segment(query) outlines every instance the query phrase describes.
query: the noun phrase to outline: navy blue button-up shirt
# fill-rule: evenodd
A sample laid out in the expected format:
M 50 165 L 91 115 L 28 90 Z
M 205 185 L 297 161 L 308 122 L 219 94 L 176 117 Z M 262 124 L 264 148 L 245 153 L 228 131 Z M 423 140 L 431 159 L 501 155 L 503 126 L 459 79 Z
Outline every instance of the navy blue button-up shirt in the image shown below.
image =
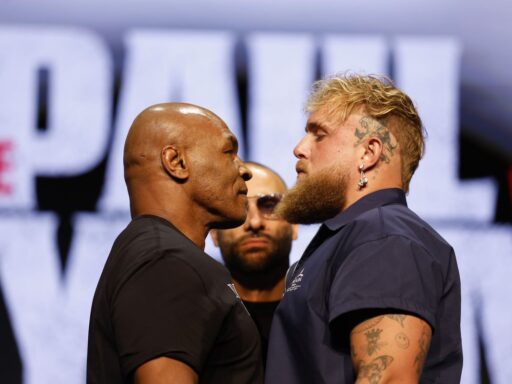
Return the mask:
M 340 339 L 342 330 L 333 326 L 357 311 L 366 310 L 386 310 L 410 313 L 427 321 L 433 329 L 432 339 L 421 379 L 422 383 L 459 383 L 462 367 L 462 352 L 460 332 L 460 280 L 454 252 L 450 245 L 425 222 L 407 207 L 404 191 L 397 189 L 386 189 L 367 195 L 333 218 L 325 221 L 297 264 L 293 266 L 288 276 L 285 295 L 275 313 L 272 325 L 267 363 L 266 384 L 292 384 L 353 383 L 355 375 L 351 360 L 348 340 Z

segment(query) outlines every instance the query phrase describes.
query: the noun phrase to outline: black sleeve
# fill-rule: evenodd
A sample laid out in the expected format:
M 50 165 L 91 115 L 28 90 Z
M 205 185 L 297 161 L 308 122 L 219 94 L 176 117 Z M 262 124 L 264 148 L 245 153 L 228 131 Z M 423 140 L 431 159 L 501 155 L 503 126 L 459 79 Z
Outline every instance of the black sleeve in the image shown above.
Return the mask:
M 113 327 L 119 355 L 121 359 L 121 368 L 126 378 L 141 364 L 157 357 L 165 356 L 184 362 L 196 371 L 200 372 L 206 355 L 210 350 L 223 318 L 217 305 L 208 296 L 202 280 L 195 270 L 183 260 L 167 255 L 162 255 L 141 266 L 119 289 L 112 306 Z
M 356 248 L 347 258 L 335 275 L 329 294 L 329 320 L 331 324 L 354 314 L 382 313 L 382 309 L 394 311 L 398 313 L 409 313 L 423 318 L 435 329 L 436 313 L 443 290 L 443 275 L 440 265 L 419 245 L 402 236 L 389 236 L 382 239 L 366 243 Z

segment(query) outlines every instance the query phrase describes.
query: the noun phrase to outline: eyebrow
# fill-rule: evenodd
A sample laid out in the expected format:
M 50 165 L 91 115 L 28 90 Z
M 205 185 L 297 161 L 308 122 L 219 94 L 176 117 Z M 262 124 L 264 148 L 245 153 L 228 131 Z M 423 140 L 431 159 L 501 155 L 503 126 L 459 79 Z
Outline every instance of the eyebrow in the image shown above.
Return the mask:
M 230 134 L 229 134 L 227 138 L 231 143 L 233 146 L 235 151 L 237 152 L 238 150 L 238 141 L 236 137 L 234 135 Z
M 321 123 L 315 122 L 309 122 L 308 124 L 307 122 L 305 129 L 306 133 L 312 132 L 312 133 L 322 130 L 326 132 L 329 132 L 329 128 L 325 125 Z

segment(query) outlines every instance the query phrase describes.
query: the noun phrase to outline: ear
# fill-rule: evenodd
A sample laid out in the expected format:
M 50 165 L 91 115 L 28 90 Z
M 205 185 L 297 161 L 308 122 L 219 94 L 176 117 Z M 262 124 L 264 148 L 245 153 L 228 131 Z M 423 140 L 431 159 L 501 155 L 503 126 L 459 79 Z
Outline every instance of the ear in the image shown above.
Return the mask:
M 181 181 L 185 181 L 189 176 L 189 172 L 188 165 L 185 159 L 183 151 L 176 147 L 172 145 L 168 145 L 163 148 L 161 152 L 161 156 L 162 166 L 170 176 Z
M 295 240 L 298 238 L 298 234 L 299 226 L 298 224 L 292 224 L 292 239 Z
M 218 236 L 218 231 L 214 229 L 213 228 L 210 232 L 210 235 L 213 242 L 216 247 L 219 247 Z
M 362 155 L 360 159 L 361 163 L 364 164 L 366 170 L 373 167 L 377 165 L 378 161 L 380 160 L 384 150 L 383 144 L 381 140 L 377 137 L 370 137 L 362 147 L 363 151 Z

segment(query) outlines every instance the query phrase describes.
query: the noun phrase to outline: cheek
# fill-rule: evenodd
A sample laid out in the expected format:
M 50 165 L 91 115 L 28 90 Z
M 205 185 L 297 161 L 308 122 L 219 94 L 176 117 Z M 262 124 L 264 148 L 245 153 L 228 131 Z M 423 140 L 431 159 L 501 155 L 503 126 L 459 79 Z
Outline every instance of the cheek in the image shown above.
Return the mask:
M 223 241 L 230 243 L 233 243 L 237 241 L 243 234 L 242 226 L 227 230 L 224 230 L 223 235 Z
M 350 164 L 354 162 L 356 158 L 356 149 L 353 145 L 349 140 L 350 139 L 346 139 L 342 141 L 331 140 L 319 143 L 316 154 L 316 160 L 318 164 L 322 164 L 326 166 L 341 165 L 345 165 Z
M 311 163 L 319 168 L 327 167 L 335 163 L 340 159 L 341 153 L 339 149 L 325 143 L 319 143 L 313 148 L 315 148 L 311 153 Z
M 222 180 L 226 186 L 236 184 L 239 175 L 238 168 L 230 159 L 229 161 L 225 161 L 221 163 L 219 161 L 219 165 L 213 177 L 216 179 L 220 179 L 222 174 Z

